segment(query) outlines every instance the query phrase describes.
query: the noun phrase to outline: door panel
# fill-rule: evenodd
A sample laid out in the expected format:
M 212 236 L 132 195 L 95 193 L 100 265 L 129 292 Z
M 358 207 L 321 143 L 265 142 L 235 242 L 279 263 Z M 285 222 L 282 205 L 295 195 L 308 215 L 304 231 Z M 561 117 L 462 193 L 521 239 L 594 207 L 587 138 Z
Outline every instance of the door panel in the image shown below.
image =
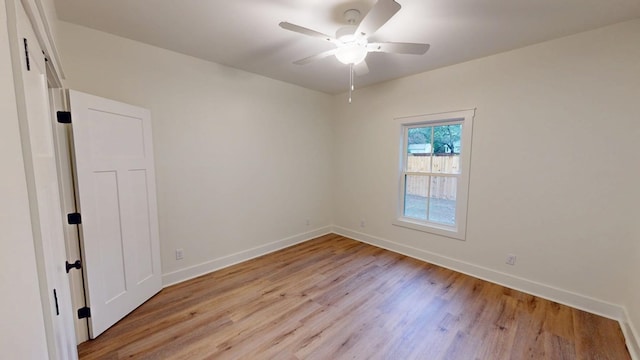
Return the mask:
M 70 90 L 79 209 L 82 214 L 81 233 L 86 276 L 88 305 L 91 309 L 90 326 L 90 337 L 94 338 L 156 293 L 161 289 L 161 275 L 155 182 L 150 113 L 145 109 Z
M 103 277 L 103 288 L 105 302 L 109 303 L 121 295 L 126 292 L 126 284 L 124 264 L 124 257 L 122 231 L 122 225 L 120 221 L 120 206 L 118 192 L 117 172 L 113 171 L 107 172 L 97 172 L 93 174 L 93 181 L 95 188 L 98 192 L 95 196 L 96 202 L 96 224 L 98 232 L 101 235 L 100 242 L 96 243 L 100 252 L 104 274 Z M 90 238 L 84 241 L 91 241 Z
M 144 282 L 153 275 L 153 260 L 151 256 L 152 240 L 150 228 L 151 224 L 146 206 L 148 203 L 148 197 L 146 192 L 137 192 L 132 189 L 148 188 L 147 170 L 133 170 L 129 172 L 131 180 L 132 190 L 133 195 L 132 200 L 133 205 L 131 214 L 132 222 L 141 225 L 134 228 L 132 232 L 132 240 L 136 248 L 134 253 L 138 256 L 135 260 L 137 264 L 137 273 L 134 280 L 138 283 Z

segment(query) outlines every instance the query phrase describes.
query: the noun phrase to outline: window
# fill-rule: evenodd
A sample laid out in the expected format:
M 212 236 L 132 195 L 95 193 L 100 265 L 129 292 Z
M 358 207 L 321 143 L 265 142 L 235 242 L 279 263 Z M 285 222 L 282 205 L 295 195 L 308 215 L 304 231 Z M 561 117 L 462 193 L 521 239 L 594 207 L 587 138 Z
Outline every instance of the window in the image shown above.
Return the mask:
M 472 124 L 474 110 L 461 111 L 397 119 L 402 130 L 399 180 L 398 213 L 395 225 L 438 234 L 462 240 L 465 240 L 465 233 Z

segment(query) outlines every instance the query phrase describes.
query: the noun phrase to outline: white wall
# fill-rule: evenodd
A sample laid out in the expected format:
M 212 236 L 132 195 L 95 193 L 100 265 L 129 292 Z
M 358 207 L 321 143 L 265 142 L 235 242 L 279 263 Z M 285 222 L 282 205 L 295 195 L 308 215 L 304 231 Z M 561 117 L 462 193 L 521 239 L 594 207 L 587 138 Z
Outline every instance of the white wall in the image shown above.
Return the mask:
M 640 92 L 640 20 L 636 20 L 357 90 L 352 105 L 347 105 L 343 94 L 334 99 L 340 115 L 335 124 L 334 222 L 343 233 L 481 276 L 612 316 L 616 308 L 608 303 L 638 308 L 637 303 L 626 302 L 627 279 L 637 220 L 637 187 L 640 180 L 637 163 L 637 145 L 640 138 L 640 120 L 637 106 Z M 393 226 L 397 188 L 397 166 L 399 131 L 394 117 L 477 108 L 474 124 L 469 197 L 467 241 L 460 241 Z M 505 265 L 507 253 L 517 254 L 517 266 Z M 366 218 L 366 228 L 360 228 L 359 221 Z
M 331 172 L 331 96 L 317 92 L 67 23 L 59 23 L 61 57 L 67 71 L 67 87 L 148 108 L 152 111 L 163 273 L 167 282 L 172 282 L 260 252 L 245 252 L 254 248 L 264 250 L 313 236 L 313 230 L 326 231 L 331 223 L 331 193 L 329 189 Z M 184 249 L 185 259 L 176 262 L 174 252 L 176 248 Z M 212 261 L 244 251 L 243 255 L 220 262 Z M 273 246 L 268 243 L 282 241 Z
M 0 134 L 0 167 L 2 171 L 0 178 L 0 236 L 2 247 L 0 255 L 0 317 L 2 321 L 0 327 L 0 347 L 4 359 L 47 359 L 47 346 L 44 328 L 44 321 L 40 296 L 29 205 L 19 129 L 8 39 L 5 0 L 0 3 L 0 70 L 0 107 L 2 130 Z

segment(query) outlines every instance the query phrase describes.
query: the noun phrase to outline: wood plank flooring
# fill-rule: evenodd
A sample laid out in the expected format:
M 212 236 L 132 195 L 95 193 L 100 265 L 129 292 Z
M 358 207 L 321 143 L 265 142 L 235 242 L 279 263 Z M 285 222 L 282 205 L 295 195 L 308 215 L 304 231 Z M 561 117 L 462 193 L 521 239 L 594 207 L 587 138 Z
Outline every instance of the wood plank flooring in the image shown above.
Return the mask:
M 337 235 L 331 234 L 167 288 L 94 340 L 81 344 L 78 350 L 82 359 L 431 359 L 630 359 L 620 328 L 617 322 L 500 286 Z

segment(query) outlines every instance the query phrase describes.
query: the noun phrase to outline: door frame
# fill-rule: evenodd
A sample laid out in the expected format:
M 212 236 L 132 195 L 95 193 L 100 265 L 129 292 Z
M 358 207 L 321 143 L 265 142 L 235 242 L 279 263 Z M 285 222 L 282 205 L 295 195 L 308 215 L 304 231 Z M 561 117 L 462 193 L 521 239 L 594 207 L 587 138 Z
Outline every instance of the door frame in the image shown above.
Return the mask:
M 64 76 L 59 61 L 59 57 L 47 16 L 51 11 L 52 3 L 43 4 L 41 0 L 5 0 L 7 23 L 7 31 L 9 39 L 9 50 L 11 57 L 17 116 L 19 125 L 26 180 L 33 245 L 40 296 L 44 326 L 48 359 L 59 359 L 57 343 L 73 344 L 75 336 L 73 328 L 60 332 L 55 328 L 53 316 L 50 312 L 52 303 L 56 294 L 49 294 L 49 284 L 48 279 L 58 276 L 59 270 L 64 264 L 53 264 L 49 256 L 44 249 L 41 235 L 38 205 L 45 206 L 51 204 L 46 199 L 38 196 L 35 189 L 33 161 L 32 162 L 33 147 L 30 141 L 27 111 L 27 104 L 23 79 L 24 46 L 19 41 L 20 32 L 18 14 L 22 7 L 27 17 L 27 26 L 31 27 L 35 34 L 36 42 L 44 54 L 34 51 L 31 56 L 43 56 L 47 59 L 45 67 L 48 101 L 51 89 L 62 87 Z M 57 297 L 70 298 L 70 292 L 67 287 L 57 292 Z M 60 316 L 67 321 L 69 316 L 73 316 L 73 311 L 61 311 Z M 57 162 L 57 156 L 54 152 L 55 170 L 59 179 L 60 171 Z M 51 124 L 49 130 L 53 136 L 53 118 L 49 115 Z M 77 352 L 74 346 L 70 355 L 77 359 Z M 60 244 L 56 243 L 54 247 L 64 249 L 64 243 Z M 60 259 L 53 259 L 56 263 Z M 50 5 L 49 9 L 44 7 Z M 61 217 L 59 221 L 64 222 Z
M 61 202 L 63 214 L 77 213 L 77 201 L 75 185 L 75 176 L 73 152 L 73 136 L 71 126 L 64 124 L 54 124 L 54 139 L 58 168 L 58 180 L 60 188 Z M 65 223 L 64 227 L 65 247 L 68 260 L 71 264 L 76 260 L 80 260 L 83 265 L 84 261 L 81 253 L 80 236 L 78 226 Z M 84 279 L 84 271 L 82 267 L 81 269 L 69 272 L 69 282 L 73 309 L 77 310 L 86 306 L 86 301 Z M 68 90 L 58 88 L 50 90 L 50 100 L 52 115 L 59 111 L 69 111 Z M 74 321 L 76 345 L 89 340 L 88 322 L 86 318 L 82 319 L 74 315 Z

